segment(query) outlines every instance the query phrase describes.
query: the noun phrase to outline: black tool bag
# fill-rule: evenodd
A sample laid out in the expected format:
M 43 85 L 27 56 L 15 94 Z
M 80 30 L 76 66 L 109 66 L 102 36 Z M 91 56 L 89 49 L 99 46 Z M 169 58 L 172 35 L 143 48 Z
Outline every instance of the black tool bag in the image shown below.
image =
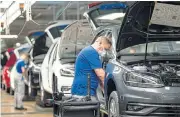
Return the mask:
M 100 104 L 98 100 L 91 100 L 90 91 L 90 76 L 88 73 L 88 87 L 87 96 L 81 100 L 80 100 L 76 98 L 70 97 L 71 98 L 64 97 L 59 99 L 63 99 L 61 100 L 55 100 L 59 98 L 56 98 L 54 100 L 54 107 L 53 105 L 54 113 L 54 117 L 100 117 Z

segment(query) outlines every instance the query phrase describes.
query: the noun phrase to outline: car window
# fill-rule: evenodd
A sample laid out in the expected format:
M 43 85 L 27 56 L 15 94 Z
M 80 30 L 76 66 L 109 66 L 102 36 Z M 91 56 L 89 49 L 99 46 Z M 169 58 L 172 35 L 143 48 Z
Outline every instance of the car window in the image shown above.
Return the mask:
M 104 26 L 113 25 L 121 25 L 122 22 L 124 18 L 126 10 L 126 5 L 124 3 L 120 3 L 116 2 L 114 4 L 121 4 L 122 7 L 120 8 L 107 8 L 110 7 L 112 4 L 100 4 L 98 8 L 93 10 L 89 12 L 89 14 L 90 20 L 91 18 L 96 27 Z
M 56 37 L 61 37 L 61 35 L 65 27 L 66 29 L 67 25 L 59 25 L 61 26 L 54 27 L 50 29 L 49 30 L 54 39 L 58 38 Z
M 58 44 L 56 44 L 54 48 L 53 49 L 53 50 L 50 55 L 49 62 L 49 66 L 51 69 L 51 65 L 52 66 L 55 59 L 56 58 L 54 58 L 57 50 Z
M 46 41 L 46 45 L 45 43 L 46 47 L 50 48 L 51 44 L 52 46 L 52 41 L 50 37 L 46 34 L 45 37 Z
M 54 60 L 56 60 L 57 56 L 58 44 L 57 45 L 55 48 L 53 56 Z
M 54 51 L 57 45 L 58 44 L 55 44 L 51 47 L 53 48 L 49 48 L 51 49 L 49 55 L 48 64 L 50 60 L 50 58 L 52 58 L 53 51 Z

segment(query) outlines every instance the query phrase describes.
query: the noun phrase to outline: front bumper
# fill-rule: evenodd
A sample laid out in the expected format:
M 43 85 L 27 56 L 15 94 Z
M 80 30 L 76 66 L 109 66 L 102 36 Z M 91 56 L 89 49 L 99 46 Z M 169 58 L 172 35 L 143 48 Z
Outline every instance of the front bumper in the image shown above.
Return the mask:
M 129 117 L 142 117 L 146 116 L 153 117 L 180 117 L 180 87 L 172 87 L 154 88 L 144 88 L 132 87 L 128 87 L 124 86 L 126 87 L 124 91 L 125 92 L 127 92 L 120 96 L 120 115 L 123 115 Z
M 73 80 L 73 77 L 69 77 L 61 76 L 58 78 L 58 85 L 57 83 L 58 88 L 57 86 L 59 92 L 63 92 L 65 96 L 71 96 L 71 88 Z

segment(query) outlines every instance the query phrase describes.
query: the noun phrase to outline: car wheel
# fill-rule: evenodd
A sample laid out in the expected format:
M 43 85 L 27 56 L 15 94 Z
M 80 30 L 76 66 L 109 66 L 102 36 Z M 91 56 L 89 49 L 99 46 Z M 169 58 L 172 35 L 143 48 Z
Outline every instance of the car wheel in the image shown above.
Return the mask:
M 107 117 L 119 117 L 119 102 L 118 104 L 119 100 L 118 102 L 118 96 L 117 91 L 113 91 L 110 95 L 108 103 L 108 114 L 109 116 Z
M 32 79 L 31 81 L 32 77 L 32 74 L 30 72 L 29 76 L 28 89 L 28 95 L 34 97 L 37 95 L 37 89 L 36 88 L 32 88 Z
M 36 104 L 42 107 L 53 106 L 51 105 L 47 103 L 46 104 L 46 99 L 52 98 L 51 94 L 47 93 L 44 89 L 42 85 L 42 82 L 41 82 L 39 94 L 38 92 L 36 99 Z
M 10 86 L 10 95 L 14 95 L 14 91 Z

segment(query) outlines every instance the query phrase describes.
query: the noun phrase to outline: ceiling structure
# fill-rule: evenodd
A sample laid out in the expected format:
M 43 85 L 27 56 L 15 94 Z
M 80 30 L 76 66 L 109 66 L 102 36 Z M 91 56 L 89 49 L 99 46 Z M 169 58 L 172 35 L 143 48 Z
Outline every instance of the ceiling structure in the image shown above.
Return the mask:
M 19 42 L 24 43 L 25 41 L 24 37 L 31 31 L 34 30 L 43 30 L 47 27 L 49 22 L 60 20 L 73 20 L 84 19 L 83 14 L 87 9 L 88 4 L 92 3 L 91 2 L 85 1 L 79 1 L 81 2 L 75 1 L 71 1 L 73 2 L 67 1 L 37 1 L 32 4 L 31 9 L 32 20 L 28 21 L 26 21 L 26 11 L 24 11 L 23 16 L 25 17 L 19 17 L 20 15 L 9 25 L 9 33 L 12 35 L 18 35 L 18 38 L 16 39 L 5 39 L 6 44 L 11 45 L 9 46 L 13 45 L 8 43 L 10 42 L 12 43 Z M 0 2 L 0 19 L 2 18 L 2 14 L 4 14 L 8 8 L 9 8 L 12 6 L 13 2 L 3 1 L 4 2 Z

